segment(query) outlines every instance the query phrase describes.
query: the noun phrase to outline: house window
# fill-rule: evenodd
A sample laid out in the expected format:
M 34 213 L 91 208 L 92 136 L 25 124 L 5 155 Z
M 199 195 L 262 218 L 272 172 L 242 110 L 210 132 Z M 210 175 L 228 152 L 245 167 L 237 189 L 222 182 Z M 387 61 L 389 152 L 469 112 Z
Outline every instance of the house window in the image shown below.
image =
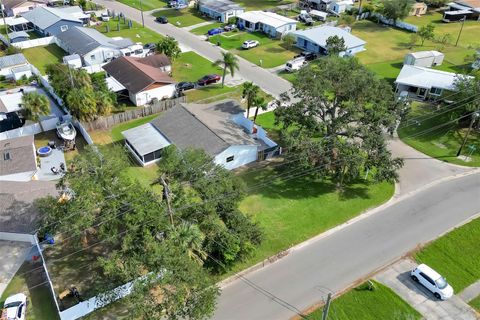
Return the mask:
M 64 32 L 68 30 L 68 25 L 62 25 L 60 28 L 61 32 Z
M 95 56 L 93 53 L 91 56 L 90 54 L 90 59 L 93 60 L 95 60 Z
M 226 159 L 227 164 L 228 162 L 232 162 L 234 160 L 234 156 L 230 156 L 226 158 Z
M 5 161 L 10 160 L 11 160 L 11 157 L 9 152 L 5 152 L 4 155 L 4 159 Z
M 430 91 L 430 94 L 435 95 L 441 95 L 442 91 L 442 89 L 440 88 L 432 87 Z

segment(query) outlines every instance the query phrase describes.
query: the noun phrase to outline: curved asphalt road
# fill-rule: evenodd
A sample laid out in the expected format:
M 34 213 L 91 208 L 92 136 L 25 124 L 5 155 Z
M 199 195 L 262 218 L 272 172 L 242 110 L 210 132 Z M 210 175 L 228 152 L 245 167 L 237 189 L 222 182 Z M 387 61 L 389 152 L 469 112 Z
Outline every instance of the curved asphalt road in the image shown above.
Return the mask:
M 475 173 L 438 184 L 402 199 L 381 211 L 365 219 L 355 223 L 331 235 L 314 242 L 294 252 L 275 263 L 244 277 L 299 310 L 304 310 L 321 301 L 325 296 L 325 288 L 339 292 L 357 280 L 370 274 L 374 271 L 412 250 L 419 244 L 429 241 L 480 212 L 480 173 Z M 237 279 L 223 289 L 214 319 L 243 320 L 287 319 L 296 313 L 268 294 L 261 293 L 253 288 L 243 280 Z

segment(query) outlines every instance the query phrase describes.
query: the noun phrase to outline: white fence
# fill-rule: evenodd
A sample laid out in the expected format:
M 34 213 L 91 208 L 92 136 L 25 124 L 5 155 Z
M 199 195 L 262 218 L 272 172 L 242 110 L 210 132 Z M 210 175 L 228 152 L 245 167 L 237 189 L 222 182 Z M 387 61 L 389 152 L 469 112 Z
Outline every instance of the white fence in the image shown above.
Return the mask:
M 102 64 L 98 64 L 96 65 L 86 66 L 82 67 L 82 69 L 86 70 L 86 72 L 90 74 L 100 72 L 104 72 L 102 66 L 106 64 L 106 63 Z
M 3 140 L 14 138 L 41 133 L 42 131 L 41 127 L 39 123 L 37 123 L 30 125 L 21 127 L 16 129 L 7 131 L 0 133 L 0 141 Z
M 23 242 L 27 242 L 33 244 L 37 243 L 36 242 L 36 236 L 33 234 L 14 233 L 8 232 L 0 232 L 0 240 L 11 241 Z
M 414 32 L 418 32 L 418 27 L 415 25 L 410 24 L 402 21 L 398 21 L 395 23 L 392 19 L 388 19 L 381 15 L 382 14 L 374 13 L 366 13 L 361 15 L 363 16 L 361 17 L 367 18 L 370 16 L 377 18 L 382 23 L 386 25 L 392 26 L 409 31 Z
M 18 48 L 23 49 L 35 47 L 40 46 L 44 46 L 55 43 L 55 37 L 53 36 L 49 36 L 51 37 L 47 37 L 35 39 L 24 41 L 13 43 L 10 44 Z

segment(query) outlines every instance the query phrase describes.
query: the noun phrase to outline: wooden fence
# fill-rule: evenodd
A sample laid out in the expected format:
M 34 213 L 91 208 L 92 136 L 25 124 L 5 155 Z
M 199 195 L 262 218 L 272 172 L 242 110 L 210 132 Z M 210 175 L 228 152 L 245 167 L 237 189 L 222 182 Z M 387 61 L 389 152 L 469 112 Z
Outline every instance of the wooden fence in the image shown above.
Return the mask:
M 82 122 L 83 127 L 88 131 L 101 130 L 105 130 L 117 124 L 159 113 L 167 110 L 182 103 L 186 102 L 186 98 L 183 96 L 177 98 L 159 101 L 155 102 L 148 106 L 138 108 L 120 113 L 109 115 L 111 116 L 99 117 L 98 119 L 88 122 Z

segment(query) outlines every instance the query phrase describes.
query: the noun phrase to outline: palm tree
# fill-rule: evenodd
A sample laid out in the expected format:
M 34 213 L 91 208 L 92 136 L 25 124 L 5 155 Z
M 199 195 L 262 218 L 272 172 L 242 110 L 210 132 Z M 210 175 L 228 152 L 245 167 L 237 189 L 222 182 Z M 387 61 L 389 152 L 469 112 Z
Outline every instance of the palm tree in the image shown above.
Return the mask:
M 35 91 L 29 92 L 23 94 L 22 98 L 22 102 L 24 111 L 25 118 L 32 121 L 39 122 L 43 131 L 42 123 L 39 121 L 41 116 L 44 116 L 50 114 L 50 102 L 48 97 Z
M 242 98 L 246 98 L 247 102 L 247 118 L 249 118 L 249 112 L 251 107 L 252 107 L 255 100 L 259 92 L 259 87 L 251 82 L 245 82 L 243 85 Z
M 253 122 L 255 125 L 258 114 L 259 109 L 266 110 L 267 108 L 267 104 L 268 104 L 264 97 L 258 96 L 257 96 L 254 101 L 254 104 L 256 108 L 253 120 Z
M 205 238 L 204 234 L 200 230 L 197 225 L 191 224 L 187 222 L 184 222 L 176 226 L 170 225 L 168 233 L 168 238 L 172 240 L 176 245 L 185 250 L 189 257 L 193 260 L 202 265 L 204 261 L 207 257 L 207 253 L 203 249 L 203 242 Z
M 223 67 L 222 88 L 224 85 L 225 77 L 228 69 L 230 75 L 233 77 L 235 72 L 235 70 L 239 70 L 238 59 L 235 55 L 229 52 L 222 52 L 222 59 L 220 59 L 214 62 L 213 65 Z

